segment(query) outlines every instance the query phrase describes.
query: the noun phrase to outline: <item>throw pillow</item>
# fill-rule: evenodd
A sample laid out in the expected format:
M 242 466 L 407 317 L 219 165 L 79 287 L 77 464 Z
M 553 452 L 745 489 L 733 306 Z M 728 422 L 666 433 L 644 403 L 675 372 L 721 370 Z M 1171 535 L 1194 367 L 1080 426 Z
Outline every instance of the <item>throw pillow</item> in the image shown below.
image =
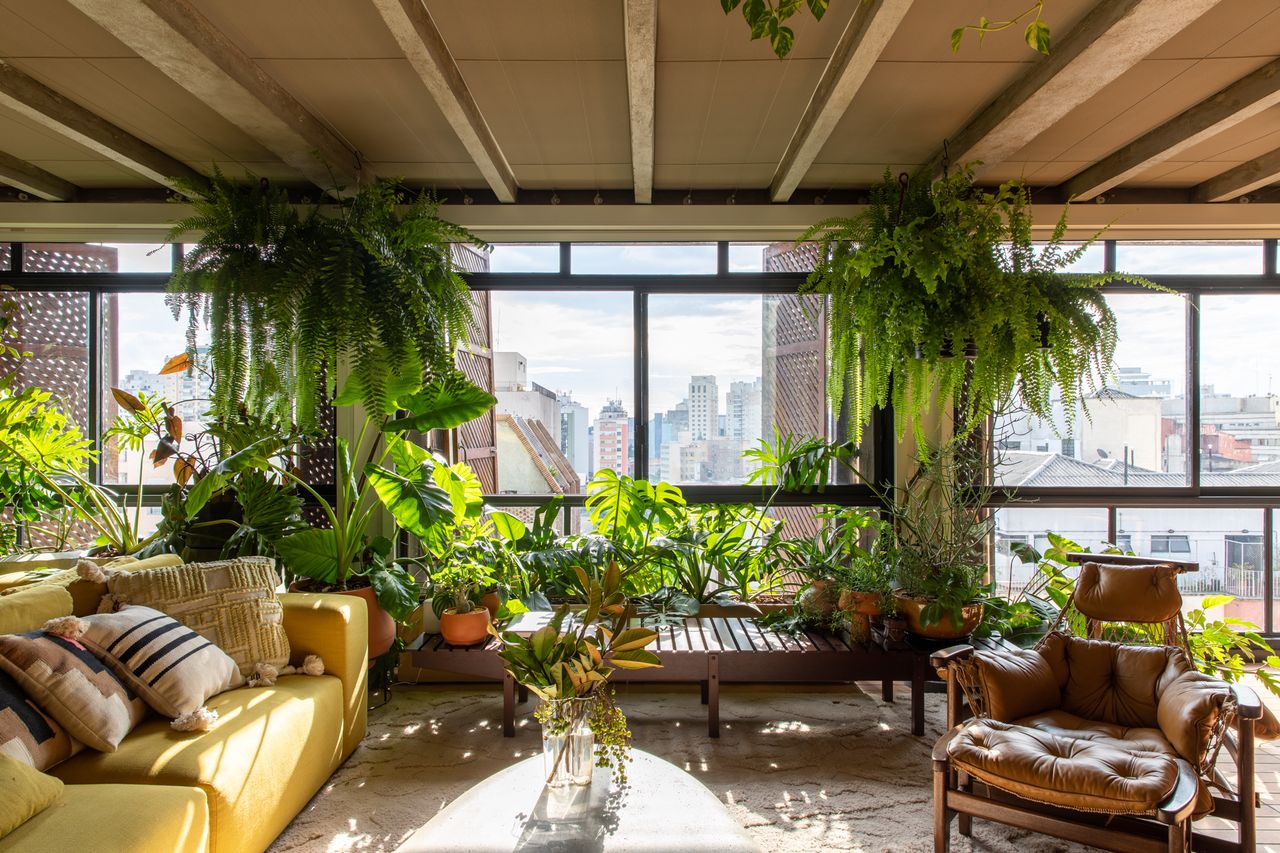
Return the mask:
M 0 597 L 0 634 L 16 633 L 37 630 L 50 619 L 72 614 L 73 598 L 65 588 L 39 584 L 13 590 L 13 594 Z
M 22 762 L 5 755 L 0 755 L 0 789 L 6 793 L 0 799 L 0 837 L 5 836 L 58 800 L 63 792 L 64 784 L 60 779 L 44 774 Z
M 6 755 L 40 770 L 46 770 L 80 751 L 84 746 L 71 738 L 65 729 L 43 711 L 6 672 L 0 671 L 0 754 Z
M 127 687 L 94 655 L 77 642 L 39 632 L 0 636 L 0 668 L 10 675 L 46 712 L 68 730 L 74 738 L 99 751 L 112 752 L 146 713 L 146 707 L 139 696 Z
M 79 639 L 102 660 L 152 708 L 164 716 L 175 718 L 191 712 L 202 706 L 209 697 L 241 685 L 243 680 L 236 662 L 214 644 L 173 618 L 148 607 L 127 606 L 118 612 L 84 617 L 85 628 Z
M 107 582 L 116 607 L 127 604 L 146 606 L 167 614 L 198 633 L 228 654 L 236 663 L 242 676 L 251 677 L 260 663 L 283 669 L 289 662 L 290 648 L 283 624 L 283 608 L 274 592 L 279 582 L 272 559 L 255 557 L 173 567 L 110 576 Z

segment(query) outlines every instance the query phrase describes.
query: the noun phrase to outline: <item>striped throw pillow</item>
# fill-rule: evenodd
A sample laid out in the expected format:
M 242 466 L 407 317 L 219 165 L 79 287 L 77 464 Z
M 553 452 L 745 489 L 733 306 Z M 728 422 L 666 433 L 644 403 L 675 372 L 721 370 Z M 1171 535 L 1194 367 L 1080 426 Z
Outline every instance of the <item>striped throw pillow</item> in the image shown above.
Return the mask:
M 0 668 L 13 678 L 30 697 L 77 740 L 98 751 L 114 752 L 120 742 L 148 712 L 144 701 L 80 642 L 38 631 L 21 634 L 0 635 Z
M 164 716 L 176 718 L 200 708 L 211 696 L 242 685 L 243 680 L 236 662 L 214 644 L 172 617 L 148 607 L 128 606 L 117 612 L 93 615 L 83 618 L 88 626 L 79 639 L 153 709 Z

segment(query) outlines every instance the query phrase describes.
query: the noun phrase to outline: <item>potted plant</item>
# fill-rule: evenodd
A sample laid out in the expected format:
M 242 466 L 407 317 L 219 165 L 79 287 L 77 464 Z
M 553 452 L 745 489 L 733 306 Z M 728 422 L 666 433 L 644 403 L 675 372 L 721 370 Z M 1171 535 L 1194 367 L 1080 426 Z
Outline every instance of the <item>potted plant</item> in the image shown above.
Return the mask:
M 892 594 L 897 564 L 891 525 L 856 508 L 831 508 L 820 514 L 826 523 L 824 534 L 835 542 L 835 549 L 842 557 L 833 568 L 836 585 L 839 591 L 838 608 L 849 614 L 851 638 L 864 644 L 870 640 L 871 620 L 896 609 Z M 864 540 L 871 535 L 875 538 L 864 548 Z
M 463 560 L 451 561 L 431 572 L 432 607 L 439 620 L 440 633 L 450 645 L 467 646 L 479 643 L 488 637 L 493 614 L 481 601 L 481 594 L 493 579 L 486 567 L 478 563 Z
M 916 471 L 905 487 L 894 491 L 892 506 L 893 547 L 897 556 L 899 587 L 895 595 L 895 605 L 913 633 L 933 639 L 953 639 L 969 635 L 983 619 L 984 600 L 991 590 L 985 581 L 988 570 L 984 552 L 993 524 L 991 512 L 985 508 L 990 489 L 959 482 L 956 444 L 939 450 L 921 452 Z
M 1118 273 L 1064 274 L 1099 234 L 1081 246 L 1066 245 L 1066 208 L 1044 247 L 1034 245 L 1029 190 L 1019 182 L 1007 182 L 992 192 L 976 188 L 971 163 L 934 181 L 928 171 L 895 179 L 887 170 L 882 183 L 872 188 L 868 207 L 855 218 L 830 218 L 813 225 L 799 239 L 818 241 L 820 259 L 804 290 L 830 299 L 829 392 L 834 409 L 847 400 L 851 435 L 857 441 L 873 410 L 892 402 L 901 435 L 911 426 L 923 446 L 922 415 L 930 409 L 954 406 L 957 436 L 973 432 L 1001 404 L 1017 397 L 1030 415 L 1047 419 L 1053 414 L 1057 387 L 1064 410 L 1070 413 L 1089 390 L 1102 387 L 1112 369 L 1117 337 L 1116 319 L 1102 292 L 1103 285 L 1116 279 L 1155 288 L 1143 279 Z
M 195 213 L 175 224 L 169 239 L 178 240 L 190 231 L 201 234 L 170 279 L 170 302 L 176 317 L 185 310 L 193 329 L 206 320 L 212 330 L 209 357 L 213 373 L 212 410 L 214 417 L 231 418 L 244 406 L 286 431 L 294 424 L 307 431 L 316 427 L 318 413 L 334 399 L 341 364 L 348 365 L 354 381 L 346 383 L 347 402 L 360 402 L 369 412 L 382 412 L 407 386 L 417 389 L 424 374 L 433 379 L 453 373 L 455 347 L 465 342 L 474 319 L 471 295 L 455 261 L 455 244 L 488 247 L 464 229 L 438 218 L 438 201 L 426 194 L 408 198 L 397 181 L 385 179 L 363 187 L 337 204 L 291 204 L 286 189 L 263 180 L 233 181 L 216 170 L 210 180 L 181 186 Z
M 621 571 L 613 564 L 598 581 L 579 568 L 575 572 L 588 597 L 586 609 L 571 616 L 569 606 L 559 607 L 549 624 L 526 636 L 506 631 L 500 635 L 504 647 L 499 653 L 510 676 L 544 700 L 535 713 L 543 728 L 544 762 L 549 787 L 590 784 L 593 765 L 612 768 L 619 784 L 625 783 L 630 737 L 624 714 L 615 702 L 609 678 L 615 668 L 642 668 L 662 666 L 659 658 L 645 648 L 657 638 L 653 629 L 627 627 L 626 601 L 621 589 Z

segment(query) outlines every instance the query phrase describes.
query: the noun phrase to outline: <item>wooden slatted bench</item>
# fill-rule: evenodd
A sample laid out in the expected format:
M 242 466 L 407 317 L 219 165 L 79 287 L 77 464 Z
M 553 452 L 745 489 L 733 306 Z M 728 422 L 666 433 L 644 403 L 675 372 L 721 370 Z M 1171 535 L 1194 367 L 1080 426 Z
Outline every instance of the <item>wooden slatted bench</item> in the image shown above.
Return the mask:
M 655 627 L 659 637 L 651 648 L 662 659 L 662 668 L 614 671 L 613 681 L 702 684 L 702 702 L 707 705 L 709 736 L 719 737 L 719 688 L 722 683 L 844 683 L 863 680 L 881 681 L 884 701 L 894 701 L 894 681 L 910 684 L 913 735 L 924 735 L 924 686 L 928 665 L 928 652 L 911 650 L 887 651 L 878 647 L 862 647 L 825 632 L 807 631 L 798 635 L 767 630 L 748 618 L 687 618 L 681 623 Z M 496 653 L 501 646 L 496 637 L 472 647 L 456 647 L 445 643 L 439 634 L 428 634 L 411 653 L 415 667 L 491 678 L 503 681 L 503 730 L 505 736 L 514 736 L 515 703 L 527 701 L 527 692 L 507 675 Z M 506 629 L 526 633 L 544 625 L 550 614 L 523 614 Z

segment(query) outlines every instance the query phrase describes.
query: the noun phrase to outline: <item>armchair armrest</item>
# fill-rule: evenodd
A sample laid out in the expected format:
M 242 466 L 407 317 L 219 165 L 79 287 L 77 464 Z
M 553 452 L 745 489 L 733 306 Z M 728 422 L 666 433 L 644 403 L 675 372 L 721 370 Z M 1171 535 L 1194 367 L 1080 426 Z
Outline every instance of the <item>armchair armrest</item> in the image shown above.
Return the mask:
M 317 654 L 323 659 L 327 673 L 338 677 L 343 685 L 343 758 L 349 755 L 365 734 L 367 725 L 367 694 L 368 646 L 367 609 L 363 600 L 351 595 L 307 593 L 281 593 L 279 598 L 283 607 L 283 624 L 290 641 L 292 665 L 300 665 L 308 654 Z
M 930 663 L 936 669 L 940 670 L 944 669 L 954 660 L 961 660 L 966 659 L 974 653 L 975 649 L 971 644 L 960 644 L 941 649 L 932 653 L 930 657 Z
M 1256 720 L 1261 719 L 1263 715 L 1263 706 L 1256 693 L 1249 687 L 1235 682 L 1230 687 L 1236 699 L 1238 716 L 1243 719 Z

